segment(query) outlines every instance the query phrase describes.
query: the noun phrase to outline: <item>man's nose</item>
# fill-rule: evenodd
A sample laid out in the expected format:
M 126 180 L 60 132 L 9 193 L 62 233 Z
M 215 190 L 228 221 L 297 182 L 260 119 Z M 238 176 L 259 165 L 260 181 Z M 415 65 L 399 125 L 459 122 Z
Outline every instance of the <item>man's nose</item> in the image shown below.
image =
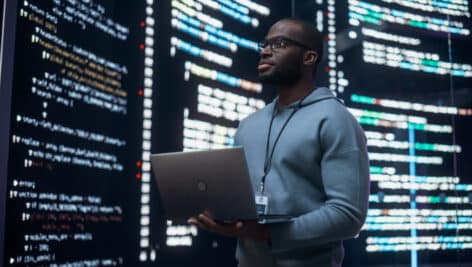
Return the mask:
M 261 58 L 266 58 L 271 56 L 272 55 L 272 51 L 269 45 L 265 46 L 264 48 L 260 49 L 259 54 Z

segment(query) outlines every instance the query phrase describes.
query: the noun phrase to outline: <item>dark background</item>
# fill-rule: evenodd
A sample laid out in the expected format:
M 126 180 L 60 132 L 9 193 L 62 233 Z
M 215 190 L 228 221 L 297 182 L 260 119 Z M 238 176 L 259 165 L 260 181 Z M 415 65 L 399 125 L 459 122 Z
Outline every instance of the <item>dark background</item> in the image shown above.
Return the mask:
M 124 86 L 130 94 L 127 116 L 111 116 L 100 114 L 100 110 L 88 107 L 77 107 L 81 112 L 67 113 L 59 107 L 52 106 L 49 111 L 50 117 L 63 122 L 73 121 L 78 127 L 99 129 L 104 132 L 117 133 L 128 142 L 126 150 L 116 152 L 124 159 L 125 171 L 116 176 L 94 171 L 85 171 L 81 168 L 59 166 L 52 171 L 23 169 L 18 161 L 27 152 L 20 149 L 6 149 L 11 139 L 9 132 L 22 133 L 62 141 L 60 136 L 52 136 L 39 130 L 18 128 L 2 116 L 1 127 L 1 189 L 11 186 L 11 180 L 15 175 L 32 176 L 50 179 L 40 189 L 46 191 L 72 193 L 91 193 L 102 196 L 106 202 L 121 205 L 125 211 L 123 224 L 93 228 L 98 233 L 93 243 L 82 246 L 67 244 L 55 248 L 60 260 L 107 256 L 123 258 L 125 266 L 237 266 L 234 257 L 235 240 L 200 231 L 191 247 L 165 247 L 165 221 L 157 194 L 152 196 L 151 211 L 151 245 L 158 249 L 157 263 L 138 263 L 139 245 L 139 208 L 140 184 L 134 178 L 134 164 L 141 156 L 142 103 L 136 92 L 143 80 L 143 56 L 136 48 L 145 36 L 138 25 L 144 16 L 144 3 L 132 2 L 103 1 L 108 10 L 112 10 L 113 19 L 131 27 L 128 42 L 117 43 L 94 34 L 93 40 L 78 35 L 79 29 L 69 26 L 62 33 L 66 39 L 92 50 L 106 58 L 114 58 L 129 66 L 130 72 Z M 440 76 L 363 63 L 361 45 L 359 41 L 341 44 L 348 49 L 336 52 L 344 57 L 344 62 L 336 67 L 338 71 L 342 70 L 350 85 L 339 95 L 349 107 L 364 107 L 350 102 L 350 94 L 356 94 L 428 104 L 472 108 L 471 78 Z M 237 123 L 211 117 L 197 112 L 196 91 L 197 79 L 193 77 L 187 82 L 183 80 L 183 63 L 188 57 L 181 53 L 171 59 L 169 55 L 170 35 L 185 36 L 170 27 L 170 1 L 155 1 L 157 41 L 155 47 L 156 53 L 154 83 L 153 153 L 176 151 L 182 150 L 183 110 L 189 108 L 189 118 L 209 121 L 230 127 L 237 127 Z M 10 44 L 15 44 L 15 50 L 8 51 L 14 58 L 14 66 L 2 63 L 2 96 L 13 96 L 1 99 L 2 110 L 11 104 L 11 116 L 19 111 L 33 114 L 39 110 L 37 99 L 31 98 L 22 89 L 29 88 L 29 77 L 47 69 L 37 58 L 37 52 L 27 39 L 33 30 L 18 17 L 16 28 L 16 34 L 9 39 Z M 429 123 L 444 124 L 454 124 L 454 136 L 417 132 L 417 141 L 452 144 L 453 140 L 462 147 L 462 152 L 454 157 L 450 154 L 444 156 L 445 162 L 442 166 L 416 167 L 419 175 L 450 176 L 457 175 L 464 184 L 472 184 L 472 170 L 469 164 L 472 158 L 471 117 L 437 115 L 428 117 Z M 263 38 L 270 25 L 278 19 L 292 15 L 313 22 L 316 10 L 326 8 L 326 4 L 319 5 L 312 1 L 300 0 L 292 1 L 256 1 L 271 8 L 271 16 L 261 21 L 262 27 L 249 30 L 237 22 L 225 28 L 243 36 L 249 32 L 250 39 L 258 41 Z M 443 61 L 448 61 L 448 49 L 452 50 L 452 62 L 472 63 L 468 51 L 472 45 L 470 35 L 466 37 L 452 36 L 450 48 L 445 34 L 434 34 L 419 30 L 405 31 L 397 25 L 389 25 L 387 30 L 404 35 L 414 35 L 422 40 L 421 50 L 437 52 Z M 366 232 L 361 232 L 360 237 L 345 242 L 346 254 L 343 266 L 409 266 L 409 252 L 365 253 Z M 0 215 L 6 215 L 4 230 L 6 235 L 2 240 L 4 257 L 1 262 L 6 266 L 9 257 L 21 252 L 21 235 L 38 227 L 37 225 L 23 225 L 18 220 L 21 209 L 3 194 L 1 205 L 6 204 Z M 467 263 L 472 261 L 470 250 L 429 251 L 419 252 L 420 266 L 472 266 Z M 232 71 L 245 79 L 256 80 L 257 53 L 240 48 L 233 62 Z M 336 33 L 338 42 L 350 41 L 345 36 L 352 27 L 347 23 L 347 2 L 336 1 Z M 209 84 L 232 92 L 271 101 L 275 94 L 272 88 L 265 88 L 261 96 L 211 82 Z M 318 73 L 318 86 L 328 86 L 328 79 L 324 68 L 327 64 L 326 52 Z M 225 54 L 223 50 L 196 40 L 195 44 Z M 13 86 L 7 87 L 5 70 L 13 77 Z M 398 138 L 407 138 L 407 132 L 398 130 L 396 134 Z M 471 209 L 470 203 L 457 206 L 458 209 Z M 471 235 L 471 231 L 458 231 L 458 235 Z M 407 171 L 406 165 L 398 164 L 398 170 Z M 379 109 L 379 111 L 395 113 L 399 110 Z M 205 65 L 204 60 L 192 59 L 196 63 Z M 372 193 L 376 193 L 379 189 L 372 183 Z M 9 158 L 8 167 L 3 162 L 4 156 Z M 425 116 L 411 111 L 410 115 Z M 470 22 L 466 20 L 467 28 L 471 29 Z M 365 130 L 376 130 L 368 125 Z M 102 177 L 98 181 L 89 177 Z M 221 16 L 215 12 L 209 11 L 212 15 Z M 157 191 L 153 183 L 151 191 Z

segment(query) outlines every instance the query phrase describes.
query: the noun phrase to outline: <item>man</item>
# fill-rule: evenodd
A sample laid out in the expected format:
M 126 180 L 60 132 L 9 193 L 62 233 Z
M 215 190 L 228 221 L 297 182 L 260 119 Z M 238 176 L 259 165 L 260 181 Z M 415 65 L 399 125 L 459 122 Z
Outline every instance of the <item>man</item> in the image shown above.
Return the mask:
M 242 121 L 235 138 L 236 143 L 244 147 L 254 191 L 265 201 L 264 212 L 270 214 L 287 214 L 295 216 L 294 221 L 262 225 L 252 220 L 218 225 L 207 213 L 188 220 L 189 224 L 195 224 L 204 229 L 239 239 L 236 255 L 240 266 L 341 266 L 344 253 L 341 241 L 357 235 L 366 217 L 369 191 L 369 168 L 364 134 L 356 120 L 327 88 L 314 88 L 314 75 L 323 52 L 321 35 L 311 24 L 295 19 L 284 19 L 272 25 L 265 39 L 260 45 L 260 60 L 258 69 L 261 82 L 274 85 L 277 89 L 278 97 L 271 103 Z

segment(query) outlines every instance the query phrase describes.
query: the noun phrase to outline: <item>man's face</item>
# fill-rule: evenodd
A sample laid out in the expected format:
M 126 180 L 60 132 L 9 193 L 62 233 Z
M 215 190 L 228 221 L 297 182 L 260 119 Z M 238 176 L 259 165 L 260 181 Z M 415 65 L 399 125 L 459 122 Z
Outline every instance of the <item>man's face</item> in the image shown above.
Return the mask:
M 301 78 L 302 74 L 304 48 L 301 47 L 289 41 L 292 40 L 300 42 L 298 25 L 291 22 L 282 20 L 273 25 L 266 36 L 265 41 L 269 44 L 260 51 L 260 59 L 258 67 L 259 80 L 263 83 L 281 85 L 293 83 Z M 274 49 L 271 48 L 271 43 L 274 44 Z

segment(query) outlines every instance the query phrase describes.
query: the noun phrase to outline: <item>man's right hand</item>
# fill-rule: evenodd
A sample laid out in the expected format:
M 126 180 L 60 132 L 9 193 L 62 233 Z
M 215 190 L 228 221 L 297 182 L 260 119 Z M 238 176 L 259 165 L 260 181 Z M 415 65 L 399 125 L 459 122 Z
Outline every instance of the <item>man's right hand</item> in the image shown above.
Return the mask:
M 257 240 L 263 240 L 270 241 L 270 234 L 268 229 L 266 225 L 260 224 L 256 221 L 239 221 L 227 223 L 218 223 L 214 221 L 208 213 L 205 212 L 195 217 L 192 217 L 187 220 L 188 224 L 196 225 L 201 228 L 208 231 L 227 236 L 239 238 L 247 238 Z

